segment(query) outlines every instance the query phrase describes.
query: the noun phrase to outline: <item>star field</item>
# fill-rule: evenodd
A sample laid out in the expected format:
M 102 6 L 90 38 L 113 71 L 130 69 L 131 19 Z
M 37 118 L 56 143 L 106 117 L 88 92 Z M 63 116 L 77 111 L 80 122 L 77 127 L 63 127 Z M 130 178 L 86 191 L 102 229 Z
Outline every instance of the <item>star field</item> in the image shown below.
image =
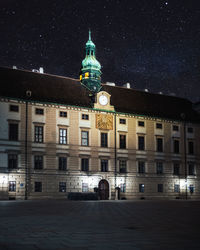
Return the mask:
M 166 1 L 148 0 L 51 0 L 0 0 L 0 30 L 1 34 L 0 51 L 0 66 L 6 66 L 11 67 L 15 65 L 20 69 L 29 69 L 43 67 L 46 73 L 61 75 L 78 78 L 81 62 L 85 55 L 84 47 L 88 37 L 88 29 L 92 29 L 92 39 L 97 49 L 97 58 L 102 66 L 102 82 L 110 81 L 120 85 L 129 82 L 133 88 L 142 89 L 148 88 L 150 92 L 162 92 L 166 94 L 174 93 L 178 96 L 185 97 L 193 101 L 199 101 L 200 87 L 200 4 L 197 0 L 172 0 Z

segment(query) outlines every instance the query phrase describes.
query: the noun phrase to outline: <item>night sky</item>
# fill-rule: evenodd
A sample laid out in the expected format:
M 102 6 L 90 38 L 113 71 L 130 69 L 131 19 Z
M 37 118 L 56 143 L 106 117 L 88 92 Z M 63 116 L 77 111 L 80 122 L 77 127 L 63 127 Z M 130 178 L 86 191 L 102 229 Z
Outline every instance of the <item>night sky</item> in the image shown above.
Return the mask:
M 178 96 L 185 97 L 195 102 L 200 100 L 200 0 L 171 0 L 167 1 L 149 0 L 25 0 L 0 0 L 0 66 L 11 67 L 15 65 L 20 69 L 38 69 L 41 65 L 46 73 L 78 78 L 82 60 L 85 56 L 85 44 L 88 39 L 88 28 L 92 30 L 92 39 L 97 49 L 96 56 L 102 67 L 102 82 L 114 82 L 118 85 L 122 85 L 127 82 L 131 83 L 132 88 L 139 89 L 147 89 L 151 92 L 157 93 L 161 91 L 165 94 L 174 93 Z

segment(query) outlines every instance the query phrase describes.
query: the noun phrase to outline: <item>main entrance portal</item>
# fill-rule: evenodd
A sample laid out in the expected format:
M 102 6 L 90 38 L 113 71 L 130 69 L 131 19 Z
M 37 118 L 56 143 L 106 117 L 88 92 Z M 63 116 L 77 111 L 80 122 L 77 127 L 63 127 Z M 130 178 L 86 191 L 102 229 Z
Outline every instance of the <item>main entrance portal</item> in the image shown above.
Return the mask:
M 104 179 L 100 181 L 99 184 L 99 194 L 100 200 L 108 200 L 109 198 L 109 185 L 108 181 L 107 181 Z

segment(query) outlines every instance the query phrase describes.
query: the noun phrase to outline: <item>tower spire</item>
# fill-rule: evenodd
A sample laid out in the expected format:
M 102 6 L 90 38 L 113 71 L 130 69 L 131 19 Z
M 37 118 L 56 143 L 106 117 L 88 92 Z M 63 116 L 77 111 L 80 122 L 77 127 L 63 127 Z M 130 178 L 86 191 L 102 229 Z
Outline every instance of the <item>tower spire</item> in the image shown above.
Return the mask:
M 80 75 L 80 79 L 81 83 L 91 91 L 94 92 L 99 92 L 101 88 L 101 66 L 99 62 L 97 60 L 95 54 L 96 47 L 94 43 L 92 42 L 91 37 L 91 31 L 89 28 L 89 38 L 87 42 L 85 47 L 86 51 L 85 59 L 82 62 L 82 66 Z

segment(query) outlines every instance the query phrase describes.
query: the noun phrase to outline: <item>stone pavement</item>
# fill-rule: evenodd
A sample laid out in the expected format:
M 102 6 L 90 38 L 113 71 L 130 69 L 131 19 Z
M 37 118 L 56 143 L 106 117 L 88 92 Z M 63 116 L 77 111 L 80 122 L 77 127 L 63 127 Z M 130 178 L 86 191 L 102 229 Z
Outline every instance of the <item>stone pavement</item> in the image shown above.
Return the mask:
M 171 201 L 80 201 L 54 200 L 43 200 L 41 201 L 0 201 L 0 249 L 3 250 L 31 250 L 35 249 L 62 250 L 109 249 L 125 249 L 129 250 L 140 249 L 182 249 L 200 249 L 200 201 L 185 201 L 181 200 Z

